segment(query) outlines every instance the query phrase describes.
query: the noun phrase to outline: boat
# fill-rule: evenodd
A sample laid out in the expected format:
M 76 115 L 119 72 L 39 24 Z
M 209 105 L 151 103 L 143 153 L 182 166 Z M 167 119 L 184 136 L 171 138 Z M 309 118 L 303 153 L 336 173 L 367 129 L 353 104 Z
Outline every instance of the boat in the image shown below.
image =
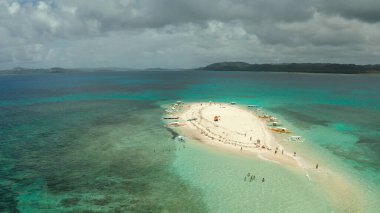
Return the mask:
M 259 118 L 270 118 L 272 116 L 265 114 L 263 115 L 259 115 Z
M 187 121 L 194 121 L 198 119 L 196 118 L 189 118 L 191 119 L 187 119 Z
M 272 122 L 268 125 L 270 126 L 274 126 L 275 127 L 280 126 L 280 123 L 275 121 L 273 122 Z
M 249 108 L 257 108 L 259 106 L 255 105 L 248 105 Z
M 304 139 L 300 136 L 292 136 L 288 138 L 289 141 L 294 142 L 304 142 Z
M 186 124 L 187 123 L 174 122 L 170 123 L 167 125 L 177 127 L 181 126 L 185 126 Z
M 231 105 L 236 105 L 236 102 L 230 102 Z
M 179 119 L 179 117 L 164 117 L 164 119 Z
M 275 128 L 271 128 L 270 130 L 275 131 L 273 132 L 284 133 L 291 133 L 287 128 L 279 127 Z
M 269 121 L 273 122 L 277 122 L 278 119 L 275 117 L 271 116 L 269 119 Z

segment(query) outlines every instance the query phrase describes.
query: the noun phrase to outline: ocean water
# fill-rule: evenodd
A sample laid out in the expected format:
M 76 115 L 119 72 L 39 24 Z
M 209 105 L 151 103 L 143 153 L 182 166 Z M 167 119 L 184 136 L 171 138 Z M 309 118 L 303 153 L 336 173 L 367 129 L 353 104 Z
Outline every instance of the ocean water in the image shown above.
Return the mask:
M 348 179 L 360 183 L 362 196 L 368 201 L 360 211 L 365 212 L 379 212 L 380 201 L 380 75 L 358 75 L 222 72 L 181 71 L 175 72 L 145 71 L 141 72 L 112 72 L 17 75 L 0 75 L 0 212 L 318 212 L 358 212 L 348 203 L 338 206 L 333 206 L 325 191 L 291 169 L 250 157 L 227 152 L 190 141 L 184 144 L 173 141 L 176 133 L 165 128 L 161 120 L 163 110 L 162 105 L 178 100 L 188 101 L 235 101 L 241 104 L 256 104 L 280 118 L 285 125 L 306 139 L 305 143 L 291 145 L 296 151 L 318 161 L 321 167 L 328 166 Z M 248 171 L 259 177 L 265 177 L 265 181 L 244 182 L 243 178 Z

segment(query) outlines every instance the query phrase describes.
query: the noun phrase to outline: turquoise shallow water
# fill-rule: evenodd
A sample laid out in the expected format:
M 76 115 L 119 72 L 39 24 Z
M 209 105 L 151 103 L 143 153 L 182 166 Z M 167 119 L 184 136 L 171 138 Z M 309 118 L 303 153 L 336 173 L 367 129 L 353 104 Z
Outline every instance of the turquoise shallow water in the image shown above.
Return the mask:
M 359 180 L 370 200 L 365 207 L 365 212 L 377 212 L 380 206 L 380 124 L 380 75 L 327 75 L 267 73 L 221 72 L 196 72 L 109 72 L 66 74 L 0 75 L 0 209 L 5 212 L 87 212 L 121 211 L 148 212 L 326 212 L 332 210 L 338 212 L 347 210 L 331 206 L 323 191 L 314 184 L 310 184 L 305 178 L 289 170 L 267 162 L 223 152 L 191 142 L 184 147 L 171 139 L 176 135 L 164 128 L 160 119 L 162 112 L 161 105 L 178 100 L 191 101 L 236 101 L 242 104 L 258 104 L 277 116 L 296 133 L 305 137 L 307 142 L 294 148 L 300 153 L 307 153 L 311 157 L 319 160 L 321 166 L 328 165 L 346 175 L 349 180 Z M 244 183 L 243 178 L 248 170 L 268 179 L 265 183 Z
M 250 158 L 235 154 L 211 150 L 212 147 L 205 148 L 203 144 L 198 144 L 190 143 L 186 152 L 178 153 L 174 166 L 177 172 L 182 175 L 187 182 L 203 191 L 203 198 L 208 208 L 214 212 L 328 212 L 332 209 L 316 185 L 312 184 L 302 175 L 296 175 L 287 169 L 269 162 Z M 249 181 L 243 181 L 248 171 L 255 176 L 255 180 Z M 262 182 L 262 178 L 265 178 L 265 183 Z

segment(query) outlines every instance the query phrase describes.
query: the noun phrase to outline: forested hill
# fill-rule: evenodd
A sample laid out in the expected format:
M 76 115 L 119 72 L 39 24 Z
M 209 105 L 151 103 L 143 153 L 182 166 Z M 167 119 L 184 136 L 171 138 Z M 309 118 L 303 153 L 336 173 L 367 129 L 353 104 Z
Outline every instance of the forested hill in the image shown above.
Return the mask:
M 223 62 L 211 64 L 205 67 L 199 68 L 197 70 L 222 71 L 258 71 L 281 72 L 292 72 L 315 73 L 337 73 L 350 74 L 373 73 L 380 73 L 380 64 L 372 65 L 366 65 L 344 64 L 320 63 L 295 63 L 273 64 L 251 64 L 243 62 Z

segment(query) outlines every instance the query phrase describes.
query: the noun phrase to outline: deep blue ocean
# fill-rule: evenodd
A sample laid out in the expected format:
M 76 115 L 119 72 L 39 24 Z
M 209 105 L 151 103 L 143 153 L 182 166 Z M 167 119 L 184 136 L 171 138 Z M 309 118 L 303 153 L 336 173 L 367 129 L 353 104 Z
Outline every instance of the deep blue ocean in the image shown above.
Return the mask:
M 240 104 L 256 104 L 285 120 L 312 145 L 321 149 L 321 156 L 331 159 L 331 163 L 344 167 L 344 171 L 360 180 L 375 200 L 380 200 L 380 111 L 380 75 L 299 74 L 287 73 L 245 72 L 165 71 L 133 71 L 124 72 L 55 73 L 44 74 L 0 75 L 0 212 L 212 212 L 219 212 L 208 204 L 208 194 L 199 186 L 193 185 L 172 168 L 180 151 L 172 139 L 176 135 L 164 127 L 161 118 L 163 111 L 162 105 L 176 101 L 236 101 Z M 368 209 L 375 212 L 380 203 L 371 203 Z

